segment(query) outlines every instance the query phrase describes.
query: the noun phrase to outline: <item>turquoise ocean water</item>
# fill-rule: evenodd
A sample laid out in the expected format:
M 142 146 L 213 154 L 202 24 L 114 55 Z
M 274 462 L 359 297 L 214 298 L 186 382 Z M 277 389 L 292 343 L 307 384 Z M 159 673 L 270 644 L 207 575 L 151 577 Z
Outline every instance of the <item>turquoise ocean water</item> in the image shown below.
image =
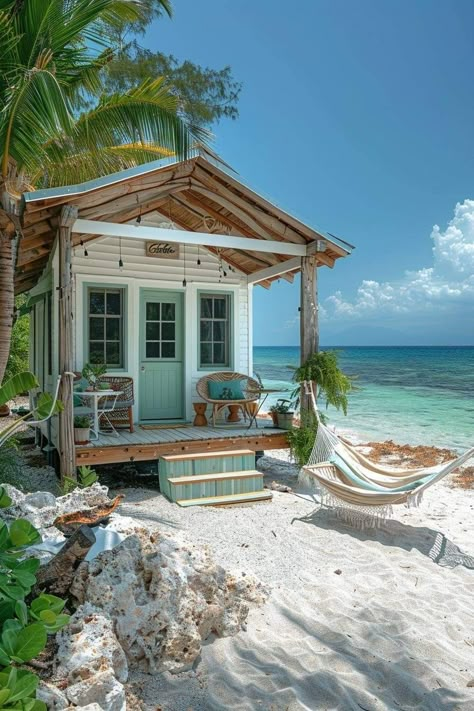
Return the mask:
M 461 449 L 474 445 L 474 347 L 336 347 L 340 354 L 340 366 L 346 373 L 358 376 L 357 384 L 360 390 L 350 395 L 348 416 L 329 408 L 328 413 L 331 423 L 363 440 L 371 439 L 378 440 L 392 439 L 398 443 L 423 444 Z M 254 370 L 259 373 L 266 385 L 285 389 L 291 387 L 291 366 L 299 363 L 299 347 L 254 347 Z M 280 395 L 271 395 L 264 406 L 265 411 Z M 288 397 L 288 393 L 282 393 L 281 397 Z

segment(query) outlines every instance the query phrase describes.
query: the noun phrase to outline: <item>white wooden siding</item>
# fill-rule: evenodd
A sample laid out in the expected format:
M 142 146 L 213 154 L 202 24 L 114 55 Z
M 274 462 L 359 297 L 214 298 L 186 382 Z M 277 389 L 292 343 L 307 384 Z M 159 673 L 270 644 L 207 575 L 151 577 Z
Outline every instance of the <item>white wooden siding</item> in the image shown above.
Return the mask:
M 135 386 L 135 406 L 134 419 L 138 420 L 139 406 L 139 317 L 140 287 L 184 291 L 185 335 L 185 415 L 190 421 L 194 416 L 192 402 L 197 400 L 196 383 L 205 372 L 198 369 L 198 290 L 208 289 L 233 293 L 233 358 L 232 369 L 244 373 L 249 373 L 251 362 L 249 330 L 252 316 L 249 312 L 249 289 L 245 275 L 230 270 L 224 260 L 227 277 L 219 279 L 218 259 L 204 248 L 199 249 L 200 266 L 197 265 L 198 248 L 193 246 L 180 247 L 180 258 L 176 260 L 153 258 L 145 255 L 145 243 L 121 238 L 121 251 L 124 268 L 119 270 L 120 239 L 116 238 L 103 238 L 87 244 L 88 257 L 84 257 L 83 248 L 75 247 L 72 263 L 75 284 L 74 303 L 75 324 L 74 333 L 75 340 L 76 370 L 80 370 L 84 364 L 85 354 L 84 313 L 84 290 L 89 283 L 122 285 L 127 288 L 127 308 L 126 321 L 127 333 L 126 356 L 126 369 L 120 373 L 133 377 Z M 187 286 L 183 289 L 184 267 Z

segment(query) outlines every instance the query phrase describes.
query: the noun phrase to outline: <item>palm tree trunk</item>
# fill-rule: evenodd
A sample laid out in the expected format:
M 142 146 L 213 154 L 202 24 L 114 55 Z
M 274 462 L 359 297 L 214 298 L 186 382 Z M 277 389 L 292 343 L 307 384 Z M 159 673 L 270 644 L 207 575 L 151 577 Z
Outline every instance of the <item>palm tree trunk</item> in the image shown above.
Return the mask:
M 13 239 L 15 232 L 15 227 L 13 223 L 6 212 L 0 209 L 0 384 L 2 383 L 9 355 L 14 313 L 14 262 Z

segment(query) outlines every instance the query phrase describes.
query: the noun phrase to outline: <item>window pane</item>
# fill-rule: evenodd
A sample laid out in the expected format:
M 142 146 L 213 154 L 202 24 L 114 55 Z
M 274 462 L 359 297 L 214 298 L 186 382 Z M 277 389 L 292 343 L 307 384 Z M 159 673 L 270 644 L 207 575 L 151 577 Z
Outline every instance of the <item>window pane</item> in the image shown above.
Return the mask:
M 108 291 L 106 296 L 107 310 L 107 315 L 121 315 L 121 295 L 119 291 L 114 292 Z
M 89 291 L 89 314 L 105 314 L 105 293 L 102 291 Z
M 90 324 L 89 329 L 89 335 L 91 340 L 98 340 L 104 338 L 104 317 L 91 317 L 89 323 Z
M 161 332 L 161 338 L 164 340 L 175 341 L 175 322 L 170 322 L 168 323 L 162 323 Z
M 175 319 L 175 304 L 173 303 L 163 303 L 162 306 L 162 320 L 165 321 L 174 321 Z
M 201 321 L 200 330 L 200 335 L 201 341 L 211 341 L 212 339 L 212 322 L 210 321 Z
M 117 342 L 106 342 L 106 361 L 107 365 L 112 366 L 119 366 L 121 361 L 120 354 L 120 344 Z
M 214 297 L 214 318 L 220 318 L 222 319 L 227 318 L 227 297 Z
M 173 342 L 163 342 L 162 345 L 162 357 L 165 358 L 174 358 L 175 356 L 175 343 Z
M 212 345 L 208 343 L 202 343 L 200 348 L 201 362 L 202 365 L 212 365 Z
M 225 347 L 223 343 L 215 343 L 213 347 L 213 355 L 214 359 L 213 362 L 214 364 L 225 365 Z
M 213 340 L 222 342 L 226 340 L 226 330 L 227 323 L 224 321 L 215 321 L 213 324 Z
M 89 359 L 92 364 L 104 364 L 104 344 L 101 340 L 101 342 L 90 342 L 89 353 Z
M 160 336 L 159 330 L 160 326 L 159 322 L 150 322 L 146 324 L 146 340 L 159 340 Z
M 160 320 L 160 303 L 147 302 L 146 307 L 146 320 Z
M 107 318 L 106 321 L 106 338 L 109 340 L 113 340 L 120 341 L 120 318 Z
M 200 316 L 203 318 L 212 318 L 212 297 L 201 297 L 201 305 Z
M 160 344 L 156 342 L 148 342 L 146 345 L 146 357 L 149 358 L 159 358 L 160 356 Z

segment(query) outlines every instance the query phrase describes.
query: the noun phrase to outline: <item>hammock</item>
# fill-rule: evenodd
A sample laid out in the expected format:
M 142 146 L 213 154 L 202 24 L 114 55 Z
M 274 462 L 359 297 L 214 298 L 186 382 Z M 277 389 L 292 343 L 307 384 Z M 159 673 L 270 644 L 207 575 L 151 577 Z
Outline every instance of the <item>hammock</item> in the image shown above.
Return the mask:
M 318 424 L 318 429 L 312 452 L 307 465 L 302 468 L 300 480 L 309 485 L 318 484 L 322 492 L 322 504 L 335 508 L 337 514 L 354 524 L 362 526 L 376 526 L 391 516 L 393 505 L 404 504 L 410 507 L 419 505 L 425 490 L 474 456 L 474 447 L 451 462 L 427 468 L 406 469 L 383 466 L 374 463 L 361 454 L 358 450 L 327 427 L 321 420 L 311 384 L 305 383 L 306 392 L 310 397 L 312 405 Z

